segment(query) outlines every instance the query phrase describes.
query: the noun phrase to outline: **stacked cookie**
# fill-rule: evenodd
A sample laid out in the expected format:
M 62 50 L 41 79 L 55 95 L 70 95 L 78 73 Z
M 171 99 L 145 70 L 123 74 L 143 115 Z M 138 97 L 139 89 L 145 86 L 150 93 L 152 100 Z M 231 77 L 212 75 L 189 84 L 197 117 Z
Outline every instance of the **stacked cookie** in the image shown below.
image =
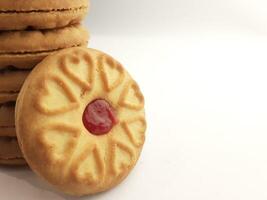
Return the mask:
M 87 30 L 79 24 L 86 15 L 89 7 L 88 0 L 29 0 L 25 1 L 17 0 L 1 0 L 0 3 L 0 164 L 24 164 L 25 162 L 19 148 L 16 137 L 14 117 L 14 112 L 16 99 L 25 79 L 34 67 L 47 56 L 60 50 L 72 47 L 87 46 L 89 36 Z

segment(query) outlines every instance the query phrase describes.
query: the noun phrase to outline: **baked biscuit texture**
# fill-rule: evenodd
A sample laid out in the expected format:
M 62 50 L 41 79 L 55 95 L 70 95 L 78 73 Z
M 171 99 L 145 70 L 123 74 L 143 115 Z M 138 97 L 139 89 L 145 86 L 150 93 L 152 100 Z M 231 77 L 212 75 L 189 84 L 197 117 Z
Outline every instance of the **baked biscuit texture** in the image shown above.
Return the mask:
M 69 194 L 80 196 L 108 190 L 121 182 L 129 173 L 136 163 L 141 152 L 145 139 L 146 122 L 144 108 L 144 98 L 137 84 L 119 62 L 107 55 L 96 50 L 83 48 L 70 48 L 48 57 L 41 62 L 31 73 L 23 86 L 17 101 L 15 116 L 16 128 L 18 140 L 24 156 L 31 168 L 38 174 L 62 191 Z M 118 120 L 117 124 L 106 134 L 98 136 L 91 133 L 84 126 L 82 120 L 83 113 L 87 105 L 95 99 L 104 99 L 115 109 Z
M 23 30 L 28 28 L 35 29 L 52 29 L 66 26 L 79 23 L 83 20 L 87 13 L 89 8 L 89 0 L 55 0 L 29 0 L 25 1 L 17 0 L 4 0 L 0 2 L 0 30 Z
M 30 72 L 31 71 L 25 70 L 19 70 L 7 69 L 5 70 L 0 70 L 0 93 L 3 92 L 18 92 L 22 86 L 26 78 Z
M 0 39 L 1 43 L 0 48 L 0 54 L 7 53 L 26 53 L 45 52 L 65 48 L 86 44 L 88 40 L 88 33 L 87 29 L 80 25 L 74 25 L 68 27 L 52 30 L 45 30 L 39 31 L 41 30 L 29 31 L 9 31 L 0 33 Z
M 13 166 L 18 166 L 27 165 L 26 161 L 24 160 L 26 159 L 21 158 L 5 159 L 1 159 L 0 157 L 0 164 L 4 165 Z
M 8 66 L 12 66 L 21 69 L 30 69 L 32 68 L 48 55 L 55 53 L 61 49 L 79 46 L 87 46 L 89 38 L 89 33 L 85 28 L 80 25 L 75 25 L 67 27 L 53 30 L 47 30 L 39 31 L 41 30 L 31 31 L 9 31 L 0 33 L 0 69 L 4 69 Z
M 0 104 L 0 139 L 2 136 L 15 137 L 16 137 L 15 128 L 15 102 L 10 102 L 6 103 Z
M 11 103 L 0 104 L 0 127 L 13 127 L 11 126 L 15 127 L 15 121 L 14 123 L 15 117 L 15 102 L 9 102 Z
M 45 52 L 24 53 L 14 53 L 4 54 L 0 54 L 0 70 L 3 69 L 4 69 L 8 66 L 12 66 L 19 69 L 31 69 L 40 62 L 47 56 L 57 52 L 62 49 L 58 49 L 56 50 L 52 50 Z M 78 46 L 82 46 L 86 47 L 87 45 L 87 43 L 82 45 L 76 45 Z
M 15 124 L 14 120 L 15 118 L 15 102 L 17 98 L 18 93 L 20 90 L 26 78 L 30 72 L 31 71 L 25 70 L 16 70 L 13 68 L 8 68 L 4 70 L 0 70 L 0 138 L 4 136 L 11 137 L 16 137 Z M 0 158 L 0 164 L 1 162 L 1 156 Z M 12 160 L 8 160 L 9 163 Z M 14 161 L 13 159 L 12 162 Z
M 26 163 L 23 157 L 21 152 L 16 138 L 15 121 L 15 102 L 17 95 L 12 97 L 11 93 L 5 97 L 4 98 L 4 93 L 0 93 L 0 164 L 5 165 L 25 165 Z M 0 78 L 1 80 L 1 75 Z
M 0 104 L 2 104 L 8 102 L 15 102 L 17 98 L 18 94 L 18 92 L 0 92 Z
M 17 0 L 1 0 L 0 3 L 0 11 L 45 11 L 60 10 L 78 8 L 84 7 L 88 7 L 89 5 L 89 1 L 87 0 L 55 0 L 29 0 L 25 1 Z
M 16 137 L 16 134 L 15 125 L 11 126 L 6 126 L 0 127 L 0 137 L 1 135 L 0 139 L 2 137 Z M 14 116 L 13 117 L 14 119 Z
M 16 138 L 14 137 L 0 137 L 0 164 L 11 165 L 24 165 L 26 164 L 25 160 L 24 160 L 20 149 Z

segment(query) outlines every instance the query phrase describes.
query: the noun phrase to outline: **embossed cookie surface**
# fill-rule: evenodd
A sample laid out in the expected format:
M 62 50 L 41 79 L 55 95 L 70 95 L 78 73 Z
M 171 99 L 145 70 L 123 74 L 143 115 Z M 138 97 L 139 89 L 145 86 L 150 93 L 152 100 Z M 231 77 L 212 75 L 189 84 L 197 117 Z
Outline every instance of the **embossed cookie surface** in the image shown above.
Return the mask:
M 92 49 L 78 48 L 72 48 L 48 57 L 39 64 L 28 77 L 20 93 L 16 107 L 16 128 L 19 142 L 26 160 L 34 171 L 64 192 L 75 195 L 84 195 L 104 191 L 120 183 L 128 174 L 135 164 L 139 157 L 145 138 L 146 123 L 144 111 L 144 98 L 137 84 L 125 70 L 122 65 L 106 54 Z

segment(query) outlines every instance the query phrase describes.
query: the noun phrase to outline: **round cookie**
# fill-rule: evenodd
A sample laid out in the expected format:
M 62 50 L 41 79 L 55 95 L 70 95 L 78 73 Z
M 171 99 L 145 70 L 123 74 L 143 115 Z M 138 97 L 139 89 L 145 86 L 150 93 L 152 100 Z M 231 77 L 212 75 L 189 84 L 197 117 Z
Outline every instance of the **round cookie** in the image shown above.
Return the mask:
M 25 165 L 26 163 L 23 157 L 20 149 L 16 138 L 14 137 L 0 137 L 0 164 L 9 165 Z
M 127 176 L 138 160 L 145 138 L 146 123 L 144 109 L 144 98 L 137 84 L 121 64 L 109 56 L 97 50 L 82 48 L 71 48 L 49 56 L 36 66 L 25 82 L 20 92 L 16 106 L 15 117 L 17 135 L 20 147 L 27 162 L 34 171 L 59 189 L 69 194 L 81 196 L 107 190 L 118 184 Z
M 49 30 L 15 31 L 8 31 L 0 33 L 0 69 L 6 68 L 8 66 L 12 66 L 18 68 L 24 69 L 28 69 L 32 68 L 41 61 L 45 57 L 62 49 L 67 48 L 79 46 L 86 46 L 88 42 L 89 36 L 88 32 L 85 28 L 80 25 L 73 25 L 67 27 L 53 30 Z
M 77 24 L 83 20 L 87 13 L 89 8 L 89 0 L 29 0 L 25 1 L 17 0 L 0 0 L 0 30 L 23 30 L 28 28 L 35 29 L 51 29 L 68 26 L 73 24 Z

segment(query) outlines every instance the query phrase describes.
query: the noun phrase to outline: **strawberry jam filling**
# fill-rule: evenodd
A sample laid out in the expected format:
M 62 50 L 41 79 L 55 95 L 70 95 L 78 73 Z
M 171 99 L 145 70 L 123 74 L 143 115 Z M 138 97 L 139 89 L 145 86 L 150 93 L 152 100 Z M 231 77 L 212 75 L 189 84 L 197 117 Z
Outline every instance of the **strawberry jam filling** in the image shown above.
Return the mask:
M 83 115 L 82 120 L 85 127 L 89 132 L 95 135 L 101 135 L 106 134 L 111 130 L 113 126 L 117 124 L 118 120 L 117 122 L 116 114 L 114 109 L 106 100 L 102 99 L 96 99 L 89 103 L 85 109 Z

